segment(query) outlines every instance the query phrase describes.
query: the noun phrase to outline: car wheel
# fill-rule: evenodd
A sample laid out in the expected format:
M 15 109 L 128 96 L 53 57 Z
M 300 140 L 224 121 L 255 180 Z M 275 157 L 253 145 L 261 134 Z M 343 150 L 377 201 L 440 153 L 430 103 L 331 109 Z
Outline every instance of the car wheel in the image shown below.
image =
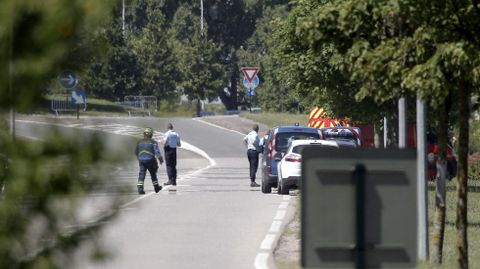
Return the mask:
M 279 187 L 278 190 L 279 194 L 286 195 L 290 194 L 289 193 L 289 186 L 285 184 L 286 183 L 282 180 L 278 182 Z
M 270 184 L 263 181 L 262 182 L 261 189 L 262 193 L 271 193 L 272 189 L 271 185 Z

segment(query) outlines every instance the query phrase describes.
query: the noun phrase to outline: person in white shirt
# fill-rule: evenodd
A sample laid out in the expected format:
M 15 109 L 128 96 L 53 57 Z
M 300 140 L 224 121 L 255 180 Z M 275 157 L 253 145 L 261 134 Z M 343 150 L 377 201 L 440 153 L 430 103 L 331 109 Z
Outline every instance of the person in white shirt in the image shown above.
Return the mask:
M 258 168 L 260 149 L 260 140 L 258 134 L 259 127 L 256 123 L 253 127 L 253 130 L 244 137 L 243 142 L 247 149 L 247 155 L 249 163 L 250 171 L 250 181 L 251 179 L 250 187 L 259 187 L 260 185 L 255 182 L 256 178 L 256 173 Z
M 169 122 L 167 126 L 168 131 L 165 133 L 163 138 L 161 142 L 164 146 L 164 151 L 165 161 L 168 179 L 169 180 L 163 184 L 166 185 L 171 185 L 176 186 L 177 172 L 176 166 L 177 162 L 177 158 L 176 149 L 181 146 L 181 142 L 179 134 L 173 130 L 173 125 Z

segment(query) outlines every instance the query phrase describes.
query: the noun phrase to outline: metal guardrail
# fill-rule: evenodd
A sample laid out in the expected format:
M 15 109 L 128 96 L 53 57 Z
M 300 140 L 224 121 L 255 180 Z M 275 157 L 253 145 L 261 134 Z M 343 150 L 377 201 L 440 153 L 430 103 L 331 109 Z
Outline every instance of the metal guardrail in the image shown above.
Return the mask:
M 51 110 L 54 111 L 57 116 L 59 115 L 59 112 L 72 112 L 76 111 L 76 107 L 71 103 L 71 96 L 66 94 L 61 94 L 63 95 L 53 95 L 51 101 Z
M 134 115 L 151 116 L 152 111 L 153 112 L 157 112 L 158 110 L 158 104 L 157 97 L 153 96 L 126 96 L 125 95 L 124 100 L 121 104 L 128 107 L 127 110 L 129 117 L 136 116 Z

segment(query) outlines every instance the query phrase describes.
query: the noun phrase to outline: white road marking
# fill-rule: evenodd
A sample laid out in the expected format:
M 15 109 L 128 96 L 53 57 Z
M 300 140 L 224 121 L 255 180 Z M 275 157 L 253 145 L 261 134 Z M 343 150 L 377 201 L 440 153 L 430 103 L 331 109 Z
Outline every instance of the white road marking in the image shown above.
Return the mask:
M 122 209 L 130 206 L 131 206 L 131 205 L 136 203 L 156 193 L 152 192 L 150 192 L 150 193 L 143 195 L 131 201 L 126 203 L 119 207 Z
M 286 211 L 284 210 L 278 210 L 274 218 L 274 220 L 283 220 L 286 214 Z
M 283 200 L 288 201 L 292 200 L 291 199 L 291 196 L 285 195 L 287 196 L 283 196 Z
M 289 203 L 287 202 L 284 202 L 280 203 L 280 204 L 278 208 L 281 209 L 286 209 L 287 208 Z
M 278 233 L 280 230 L 282 223 L 282 221 L 273 221 L 271 226 L 269 230 L 270 233 Z
M 267 263 L 269 255 L 268 253 L 258 253 L 255 259 L 254 265 L 256 269 L 268 269 L 268 265 Z
M 211 123 L 208 122 L 203 120 L 200 118 L 194 118 L 194 120 L 195 120 L 214 127 L 227 131 L 233 132 L 241 135 L 244 136 L 245 134 L 235 130 L 228 129 L 218 125 Z
M 262 242 L 260 246 L 260 249 L 265 250 L 270 250 L 272 249 L 272 245 L 275 239 L 276 235 L 274 234 L 267 234 Z

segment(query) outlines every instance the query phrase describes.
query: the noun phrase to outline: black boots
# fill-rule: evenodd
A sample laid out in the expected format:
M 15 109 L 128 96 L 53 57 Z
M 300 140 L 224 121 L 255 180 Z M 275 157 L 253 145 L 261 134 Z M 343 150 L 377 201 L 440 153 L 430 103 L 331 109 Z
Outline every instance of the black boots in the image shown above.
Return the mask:
M 171 186 L 176 186 L 176 180 L 173 180 L 169 179 L 168 181 L 164 183 L 164 186 L 173 185 Z
M 137 186 L 138 193 L 142 195 L 146 193 L 145 192 L 143 186 Z M 159 184 L 155 184 L 154 186 L 153 184 L 155 192 L 157 193 L 162 190 L 162 188 Z
M 259 187 L 261 186 L 254 181 L 252 181 L 250 185 L 250 187 Z

